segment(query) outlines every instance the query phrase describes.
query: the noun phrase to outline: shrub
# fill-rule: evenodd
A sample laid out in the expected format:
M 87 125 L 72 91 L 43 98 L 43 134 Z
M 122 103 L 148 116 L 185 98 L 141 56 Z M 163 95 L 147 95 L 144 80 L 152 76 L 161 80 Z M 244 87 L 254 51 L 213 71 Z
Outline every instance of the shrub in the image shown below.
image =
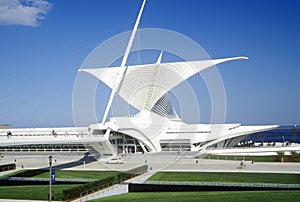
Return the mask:
M 107 178 L 95 181 L 79 186 L 74 187 L 63 191 L 64 200 L 68 200 L 82 196 L 93 192 L 98 191 L 118 183 L 122 182 L 135 176 L 147 172 L 148 168 L 147 164 L 142 166 L 138 167 L 125 172 L 118 173 L 116 176 L 111 177 L 107 177 Z
M 63 190 L 63 195 L 65 200 L 66 200 L 79 197 L 82 195 L 84 195 L 95 191 L 96 190 L 100 190 L 105 188 L 115 183 L 116 179 L 116 176 L 112 176 L 114 177 L 108 177 L 104 179 L 99 180 L 82 185 L 78 186 L 65 190 Z
M 277 155 L 275 156 L 273 156 L 273 161 L 276 162 L 281 162 L 282 160 L 285 161 L 286 159 L 285 160 L 285 156 L 284 152 L 277 152 Z
M 292 151 L 290 157 L 289 155 L 289 160 L 292 162 L 300 162 L 300 154 L 294 151 Z
M 35 169 L 33 170 L 25 170 L 23 171 L 10 176 L 11 177 L 32 177 L 38 175 L 42 173 L 47 172 L 47 170 Z
M 291 154 L 292 155 L 284 155 L 284 152 L 277 152 L 277 156 L 273 156 L 273 161 L 277 162 L 281 162 L 283 160 L 285 162 L 300 162 L 300 154 L 299 154 L 296 152 L 292 151 Z

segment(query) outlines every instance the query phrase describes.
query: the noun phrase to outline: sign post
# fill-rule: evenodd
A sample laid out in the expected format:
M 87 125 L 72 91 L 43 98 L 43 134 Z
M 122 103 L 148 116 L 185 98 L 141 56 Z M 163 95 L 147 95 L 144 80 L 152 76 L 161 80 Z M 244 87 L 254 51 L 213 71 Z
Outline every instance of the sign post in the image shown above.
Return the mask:
M 49 202 L 52 202 L 52 186 L 51 188 L 52 184 L 52 158 L 54 158 L 50 155 L 48 159 L 49 159 L 49 171 L 50 175 L 49 184 Z M 54 180 L 55 178 L 55 173 L 54 175 Z

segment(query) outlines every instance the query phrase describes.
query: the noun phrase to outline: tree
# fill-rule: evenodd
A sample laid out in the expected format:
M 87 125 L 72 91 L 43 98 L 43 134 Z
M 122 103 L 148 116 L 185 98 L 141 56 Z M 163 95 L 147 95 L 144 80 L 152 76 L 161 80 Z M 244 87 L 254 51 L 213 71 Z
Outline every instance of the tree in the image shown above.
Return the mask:
M 297 129 L 295 124 L 295 127 L 292 128 L 292 134 L 293 132 L 292 138 L 292 142 L 294 142 L 295 144 L 297 135 Z
M 265 134 L 263 133 L 259 133 L 259 136 L 261 140 L 261 146 L 263 146 L 264 138 L 265 138 Z
M 283 162 L 284 160 L 285 153 L 283 152 L 277 152 L 277 161 L 279 161 Z

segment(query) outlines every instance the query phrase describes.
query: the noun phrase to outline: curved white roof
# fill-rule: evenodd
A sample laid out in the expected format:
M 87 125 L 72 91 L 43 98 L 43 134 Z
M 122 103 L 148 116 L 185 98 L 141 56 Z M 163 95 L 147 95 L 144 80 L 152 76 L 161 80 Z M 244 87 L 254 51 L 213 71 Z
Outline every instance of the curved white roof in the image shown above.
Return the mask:
M 233 57 L 231 58 L 209 60 L 204 60 L 180 62 L 153 64 L 146 64 L 142 65 L 128 66 L 127 70 L 121 82 L 120 87 L 117 92 L 126 102 L 140 110 L 146 109 L 147 110 L 151 110 L 157 101 L 169 91 L 176 86 L 192 76 L 208 68 L 221 63 L 234 60 L 249 59 L 246 57 Z M 121 69 L 120 67 L 110 67 L 107 68 L 79 69 L 79 72 L 87 72 L 100 80 L 112 89 L 113 89 Z

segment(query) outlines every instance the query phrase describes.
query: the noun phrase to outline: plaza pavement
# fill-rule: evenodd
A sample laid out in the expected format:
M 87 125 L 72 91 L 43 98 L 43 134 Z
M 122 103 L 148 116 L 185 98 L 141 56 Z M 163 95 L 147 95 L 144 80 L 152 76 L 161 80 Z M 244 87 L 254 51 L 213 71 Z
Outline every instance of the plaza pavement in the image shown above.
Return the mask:
M 239 169 L 240 161 L 201 159 L 195 159 L 196 153 L 187 153 L 178 155 L 176 152 L 165 153 L 141 154 L 133 154 L 122 157 L 124 164 L 105 164 L 106 160 L 100 161 L 93 160 L 91 157 L 85 157 L 82 155 L 69 155 L 51 154 L 53 157 L 53 165 L 54 169 L 83 170 L 119 170 L 124 171 L 143 165 L 148 165 L 150 170 L 161 171 L 186 171 L 190 172 L 194 171 L 213 172 L 257 172 L 280 173 L 300 173 L 300 163 L 262 162 L 254 162 L 253 164 L 249 161 L 245 162 L 247 168 Z M 49 168 L 48 159 L 49 154 L 39 153 L 41 154 L 19 155 L 21 154 L 4 155 L 4 158 L 0 160 L 0 164 L 16 163 L 17 167 L 17 170 L 22 169 L 35 169 L 42 168 L 47 169 Z

